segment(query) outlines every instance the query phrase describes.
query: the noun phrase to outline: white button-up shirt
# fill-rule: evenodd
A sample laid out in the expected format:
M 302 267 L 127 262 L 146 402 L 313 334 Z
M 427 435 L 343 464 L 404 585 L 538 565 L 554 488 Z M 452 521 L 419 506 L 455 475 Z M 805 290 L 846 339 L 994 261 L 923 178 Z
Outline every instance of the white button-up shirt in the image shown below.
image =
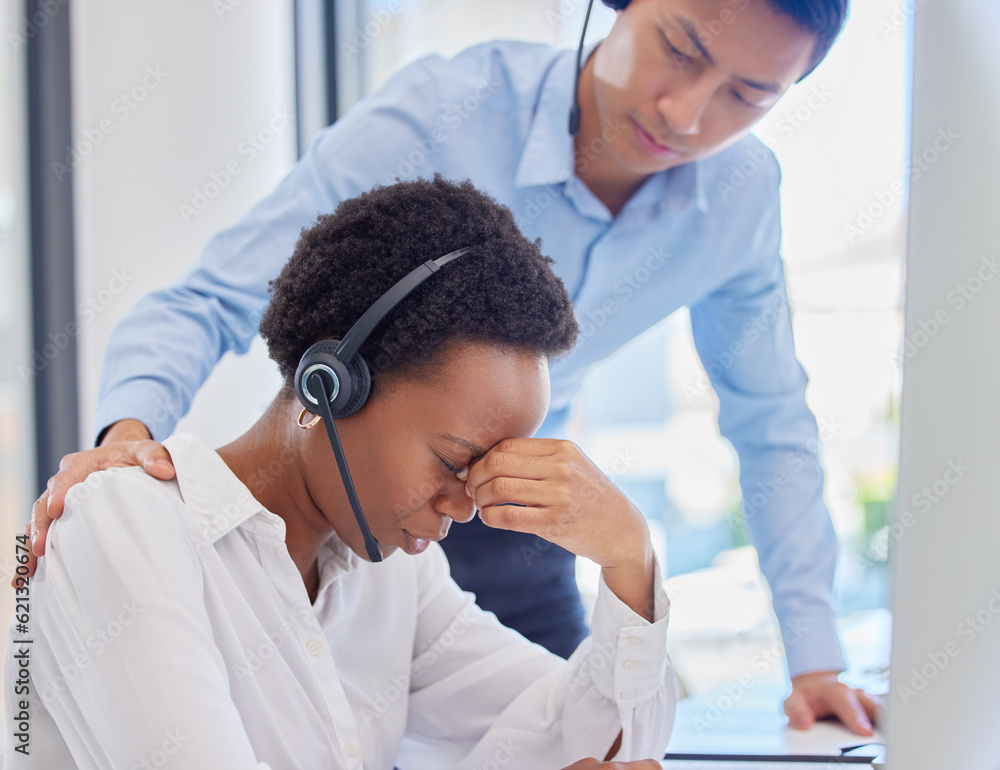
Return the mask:
M 195 436 L 177 435 L 166 442 L 178 475 L 172 482 L 157 481 L 137 468 L 107 470 L 72 489 L 30 587 L 30 622 L 20 632 L 12 621 L 5 664 L 6 768 L 114 768 L 171 767 L 197 769 L 454 768 L 510 767 L 555 770 L 585 756 L 601 756 L 623 729 L 622 758 L 661 756 L 672 726 L 675 704 L 674 676 L 665 651 L 668 602 L 657 573 L 654 623 L 639 618 L 601 583 L 590 637 L 566 662 L 503 627 L 451 581 L 446 560 L 437 544 L 415 558 L 398 551 L 378 565 L 360 559 L 333 535 L 319 552 L 319 591 L 313 604 L 286 547 L 284 520 L 263 508 L 212 449 Z M 17 734 L 21 700 L 28 700 L 28 751 Z M 14 692 L 27 653 L 31 687 L 26 695 Z

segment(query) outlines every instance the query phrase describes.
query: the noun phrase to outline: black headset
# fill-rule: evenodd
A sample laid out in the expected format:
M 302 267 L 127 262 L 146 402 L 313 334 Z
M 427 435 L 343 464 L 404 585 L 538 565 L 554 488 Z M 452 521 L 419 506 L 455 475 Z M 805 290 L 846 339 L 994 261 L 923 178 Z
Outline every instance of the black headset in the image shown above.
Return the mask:
M 578 134 L 580 123 L 580 107 L 578 94 L 579 88 L 579 81 L 581 69 L 582 53 L 590 16 L 594 0 L 589 0 L 577 53 L 574 85 L 573 90 L 573 102 L 570 113 L 569 122 L 569 134 L 574 135 Z M 617 11 L 622 10 L 629 4 L 630 0 L 602 0 L 605 6 Z
M 446 264 L 468 252 L 471 247 L 466 247 L 425 262 L 402 278 L 369 307 L 341 340 L 327 339 L 313 344 L 302 356 L 294 376 L 294 386 L 297 397 L 308 412 L 322 417 L 348 498 L 364 539 L 365 549 L 371 562 L 380 562 L 383 557 L 377 540 L 372 534 L 360 506 L 334 420 L 347 418 L 359 411 L 367 401 L 371 387 L 371 375 L 368 367 L 358 350 L 387 314 L 424 281 Z

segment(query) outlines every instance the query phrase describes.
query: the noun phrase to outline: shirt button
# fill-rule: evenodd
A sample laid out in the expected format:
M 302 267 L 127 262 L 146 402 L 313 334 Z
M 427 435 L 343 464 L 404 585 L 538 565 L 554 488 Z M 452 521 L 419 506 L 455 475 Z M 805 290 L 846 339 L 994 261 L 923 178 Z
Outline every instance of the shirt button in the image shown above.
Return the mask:
M 623 667 L 627 670 L 633 670 L 639 667 L 639 662 L 636 660 L 627 660 L 623 662 Z
M 346 752 L 350 757 L 354 757 L 358 755 L 360 750 L 359 745 L 354 741 L 352 740 L 347 742 L 345 748 Z
M 629 700 L 635 696 L 635 690 L 624 690 L 619 693 L 620 698 L 623 700 Z
M 314 640 L 310 640 L 306 645 L 306 649 L 311 655 L 315 656 L 319 655 L 322 650 L 322 645 L 318 641 Z
M 641 646 L 643 642 L 639 637 L 632 636 L 627 638 L 627 643 L 631 646 Z

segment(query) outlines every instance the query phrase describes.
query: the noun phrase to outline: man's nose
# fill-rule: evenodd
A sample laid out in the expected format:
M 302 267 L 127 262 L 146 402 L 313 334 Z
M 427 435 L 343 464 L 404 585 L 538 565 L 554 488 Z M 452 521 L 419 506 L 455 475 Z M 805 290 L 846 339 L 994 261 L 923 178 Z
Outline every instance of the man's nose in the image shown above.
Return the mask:
M 713 96 L 715 88 L 705 77 L 697 77 L 683 82 L 660 97 L 657 102 L 657 110 L 665 121 L 671 133 L 678 136 L 688 136 L 697 135 L 701 130 L 701 123 Z

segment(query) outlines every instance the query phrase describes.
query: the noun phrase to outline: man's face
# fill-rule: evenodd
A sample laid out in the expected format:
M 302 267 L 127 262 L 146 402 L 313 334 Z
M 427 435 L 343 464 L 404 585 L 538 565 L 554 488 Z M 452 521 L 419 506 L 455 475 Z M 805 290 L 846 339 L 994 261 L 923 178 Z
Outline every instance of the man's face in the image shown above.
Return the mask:
M 614 162 L 628 173 L 644 176 L 715 154 L 740 138 L 772 107 L 787 88 L 806 72 L 817 37 L 797 25 L 790 17 L 774 12 L 765 0 L 632 0 L 592 58 L 596 112 Z

